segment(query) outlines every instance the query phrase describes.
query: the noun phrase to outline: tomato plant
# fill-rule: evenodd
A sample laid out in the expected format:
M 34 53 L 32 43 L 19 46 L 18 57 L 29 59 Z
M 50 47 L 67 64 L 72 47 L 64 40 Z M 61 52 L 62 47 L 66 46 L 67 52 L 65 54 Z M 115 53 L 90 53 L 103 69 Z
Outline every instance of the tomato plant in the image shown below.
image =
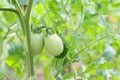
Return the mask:
M 119 12 L 120 6 L 120 0 L 1 0 L 0 7 L 0 80 L 29 80 L 33 79 L 40 80 L 120 80 L 120 66 L 119 62 L 120 54 L 120 32 L 119 28 L 120 16 Z

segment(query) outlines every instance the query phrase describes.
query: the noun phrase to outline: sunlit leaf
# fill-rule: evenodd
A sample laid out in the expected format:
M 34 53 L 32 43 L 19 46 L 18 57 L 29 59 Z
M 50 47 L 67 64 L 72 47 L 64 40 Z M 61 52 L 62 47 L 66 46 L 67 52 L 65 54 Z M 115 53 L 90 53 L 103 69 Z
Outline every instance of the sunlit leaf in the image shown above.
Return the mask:
M 99 64 L 98 68 L 101 69 L 107 70 L 112 69 L 115 65 L 109 62 L 106 62 L 102 64 Z
M 6 21 L 11 24 L 15 23 L 15 22 L 17 18 L 17 17 L 14 13 L 10 12 L 3 12 L 3 15 Z M 12 15 L 12 19 L 11 17 Z
M 97 69 L 86 72 L 91 75 L 92 75 L 96 74 L 96 70 Z

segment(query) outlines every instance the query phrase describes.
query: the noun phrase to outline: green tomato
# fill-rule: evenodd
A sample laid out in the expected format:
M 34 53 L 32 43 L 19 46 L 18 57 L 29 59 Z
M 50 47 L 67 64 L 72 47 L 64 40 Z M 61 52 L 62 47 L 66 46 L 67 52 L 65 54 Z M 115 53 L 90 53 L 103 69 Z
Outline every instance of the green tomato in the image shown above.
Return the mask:
M 63 43 L 64 47 L 64 48 L 61 54 L 54 57 L 58 58 L 62 58 L 65 57 L 68 51 L 68 49 L 65 43 Z
M 43 49 L 44 44 L 43 43 L 43 38 L 42 34 L 36 34 L 38 33 L 34 34 L 36 33 L 31 33 L 31 50 L 33 54 L 39 54 Z M 24 49 L 28 54 L 28 50 L 26 36 L 23 43 Z
M 63 43 L 60 37 L 56 34 L 51 34 L 53 35 L 48 35 L 47 38 L 46 36 L 44 40 L 45 44 L 45 48 L 49 54 L 54 55 L 52 56 L 57 56 L 61 54 L 63 50 L 64 46 L 63 47 Z

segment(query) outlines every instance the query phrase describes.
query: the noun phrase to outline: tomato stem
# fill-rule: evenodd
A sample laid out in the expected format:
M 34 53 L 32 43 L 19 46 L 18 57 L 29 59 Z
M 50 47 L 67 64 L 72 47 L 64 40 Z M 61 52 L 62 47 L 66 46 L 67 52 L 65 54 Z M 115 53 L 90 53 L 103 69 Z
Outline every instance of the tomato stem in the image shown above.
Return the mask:
M 26 27 L 25 25 L 26 29 L 26 34 L 25 32 L 27 39 L 28 51 L 27 56 L 28 60 L 27 58 L 28 62 L 28 67 L 30 68 L 28 68 L 30 72 L 29 78 L 30 76 L 34 76 L 34 68 L 33 57 L 33 53 L 31 51 L 31 43 L 29 42 L 31 42 L 30 29 L 30 23 L 29 25 L 30 21 L 30 15 L 32 6 L 33 0 L 29 0 L 29 1 L 26 13 L 24 17 L 25 23 L 26 21 Z
M 23 18 L 24 14 L 22 11 L 22 9 L 19 4 L 17 0 L 14 0 L 15 4 L 16 9 L 17 7 L 18 16 L 20 20 L 21 25 L 23 32 L 24 36 L 25 34 L 25 30 L 26 32 L 25 27 L 25 23 Z
M 15 4 L 16 7 L 18 11 L 21 24 L 23 28 L 23 31 L 27 39 L 28 51 L 27 55 L 26 53 L 27 57 L 27 64 L 28 62 L 27 66 L 28 70 L 27 69 L 28 73 L 28 78 L 32 76 L 34 76 L 34 68 L 33 59 L 33 55 L 31 51 L 31 45 L 30 41 L 31 43 L 30 30 L 30 24 L 29 26 L 30 22 L 30 15 L 33 2 L 33 0 L 29 0 L 27 7 L 26 13 L 24 13 L 23 14 L 22 9 L 18 3 L 17 0 L 14 0 Z
M 112 35 L 108 35 L 104 36 L 104 37 L 94 41 L 90 43 L 84 47 L 77 53 L 71 58 L 71 62 L 74 61 L 75 57 L 78 56 L 78 55 L 89 47 L 97 42 L 98 42 L 106 38 L 111 36 Z

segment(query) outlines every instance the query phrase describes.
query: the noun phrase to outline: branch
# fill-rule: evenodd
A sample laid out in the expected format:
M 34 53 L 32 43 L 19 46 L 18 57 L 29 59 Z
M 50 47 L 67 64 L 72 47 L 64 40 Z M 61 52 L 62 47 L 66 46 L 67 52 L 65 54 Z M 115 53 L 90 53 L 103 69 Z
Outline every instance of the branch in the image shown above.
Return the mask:
M 95 43 L 100 41 L 112 35 L 108 35 L 104 36 L 104 37 L 94 41 L 90 43 L 84 47 L 76 54 L 71 58 L 71 61 L 74 61 L 72 60 L 82 52 L 92 45 L 95 44 Z
M 15 6 L 18 10 L 21 15 L 23 14 L 22 10 L 17 0 L 14 0 L 15 4 Z
M 7 11 L 12 12 L 18 15 L 19 14 L 17 10 L 16 9 L 8 8 L 0 8 L 0 11 Z
M 30 14 L 33 2 L 33 0 L 29 0 L 26 12 L 26 13 L 25 17 L 26 15 L 26 20 L 27 18 L 29 23 Z
M 15 4 L 16 9 L 17 8 L 19 15 L 18 14 L 19 17 L 22 29 L 22 30 L 25 36 L 25 23 L 23 15 L 24 17 L 24 15 L 20 6 L 17 0 L 14 0 Z

